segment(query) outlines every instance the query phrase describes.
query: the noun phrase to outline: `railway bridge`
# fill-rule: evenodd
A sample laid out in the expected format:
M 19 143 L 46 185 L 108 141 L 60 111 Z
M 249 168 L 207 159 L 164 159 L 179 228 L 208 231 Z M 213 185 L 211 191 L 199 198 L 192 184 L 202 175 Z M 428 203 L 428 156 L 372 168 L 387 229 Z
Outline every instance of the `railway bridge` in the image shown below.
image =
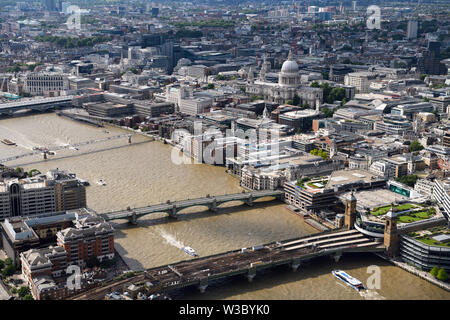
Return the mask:
M 244 275 L 251 282 L 260 270 L 282 265 L 287 265 L 294 271 L 298 270 L 304 262 L 322 256 L 330 256 L 336 263 L 345 252 L 382 252 L 386 250 L 382 243 L 364 235 L 353 228 L 352 230 L 325 232 L 313 235 L 255 246 L 199 258 L 194 258 L 176 263 L 148 269 L 138 273 L 127 281 L 121 279 L 109 281 L 101 286 L 72 297 L 73 300 L 96 299 L 104 299 L 106 294 L 113 291 L 126 291 L 130 284 L 144 284 L 146 294 L 163 293 L 172 290 L 195 285 L 203 293 L 212 281 L 238 275 Z
M 75 96 L 62 96 L 60 97 L 56 97 L 37 99 L 23 100 L 14 102 L 6 103 L 0 105 L 0 115 L 10 115 L 17 111 L 26 110 L 44 111 L 58 107 L 67 107 L 72 105 L 72 100 Z

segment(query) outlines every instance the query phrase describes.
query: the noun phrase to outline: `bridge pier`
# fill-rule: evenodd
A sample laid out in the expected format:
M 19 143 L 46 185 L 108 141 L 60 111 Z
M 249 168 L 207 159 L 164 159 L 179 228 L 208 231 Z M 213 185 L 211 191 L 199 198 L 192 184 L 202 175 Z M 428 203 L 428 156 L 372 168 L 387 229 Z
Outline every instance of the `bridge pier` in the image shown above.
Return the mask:
M 198 287 L 199 291 L 202 293 L 204 293 L 205 292 L 207 287 L 208 287 L 208 280 L 206 279 L 201 279 L 199 284 Z
M 173 205 L 171 209 L 168 213 L 170 218 L 176 219 L 177 217 L 177 210 L 176 205 Z
M 245 199 L 245 203 L 249 206 L 253 206 L 253 196 L 251 193 L 249 197 L 246 201 Z
M 129 223 L 133 225 L 137 225 L 137 219 L 136 214 L 137 213 L 133 212 L 129 220 Z
M 252 282 L 256 275 L 256 269 L 252 268 L 253 269 L 249 269 L 247 275 L 248 282 Z
M 128 143 L 131 144 L 132 143 L 131 136 L 132 135 L 128 136 Z
M 212 203 L 209 206 L 209 210 L 215 213 L 218 211 L 217 206 L 217 202 L 216 198 L 214 198 Z
M 47 160 L 47 154 L 45 151 L 43 154 L 43 159 L 46 160 Z
M 338 252 L 336 253 L 331 255 L 331 259 L 332 257 L 336 263 L 339 262 L 340 259 L 342 255 L 342 252 Z
M 295 272 L 296 272 L 301 265 L 301 261 L 297 259 L 295 260 L 293 260 L 291 264 L 292 271 Z

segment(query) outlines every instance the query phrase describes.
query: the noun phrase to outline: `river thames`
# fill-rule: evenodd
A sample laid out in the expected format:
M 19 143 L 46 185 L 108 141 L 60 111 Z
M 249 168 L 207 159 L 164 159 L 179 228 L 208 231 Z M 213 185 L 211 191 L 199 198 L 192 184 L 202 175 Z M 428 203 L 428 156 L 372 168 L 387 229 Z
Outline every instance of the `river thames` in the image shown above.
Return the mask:
M 129 145 L 126 137 L 111 141 L 83 146 L 76 150 L 61 150 L 45 161 L 38 155 L 6 163 L 10 166 L 20 166 L 28 170 L 37 169 L 44 173 L 50 169 L 58 168 L 71 171 L 92 184 L 87 189 L 88 206 L 100 213 L 116 210 L 190 198 L 240 192 L 238 180 L 225 172 L 225 167 L 196 164 L 174 164 L 171 160 L 172 148 L 158 141 L 150 141 L 146 136 L 134 135 L 133 144 Z M 254 245 L 316 233 L 315 229 L 304 223 L 302 219 L 286 210 L 282 202 L 258 203 L 254 207 L 240 206 L 236 203 L 224 205 L 217 214 L 209 212 L 200 207 L 182 211 L 179 220 L 170 220 L 163 214 L 155 214 L 139 220 L 137 226 L 132 226 L 125 222 L 114 222 L 116 248 L 131 269 L 142 269 L 190 259 L 180 248 L 190 246 L 203 256 Z M 371 254 L 357 255 L 344 255 L 338 263 L 328 258 L 318 259 L 294 272 L 286 268 L 258 274 L 251 284 L 244 277 L 228 280 L 220 285 L 210 286 L 203 295 L 194 289 L 187 289 L 174 298 L 199 299 L 450 299 L 450 293 L 410 274 Z M 0 120 L 0 139 L 9 139 L 17 143 L 16 147 L 0 144 L 0 158 L 26 153 L 36 146 L 50 147 L 76 143 L 126 133 L 117 127 L 99 128 L 79 123 L 49 113 Z M 332 269 L 344 269 L 365 283 L 370 275 L 367 271 L 367 266 L 378 265 L 381 271 L 381 289 L 371 289 L 363 295 L 341 284 L 331 274 Z M 104 187 L 95 183 L 101 179 L 107 183 Z

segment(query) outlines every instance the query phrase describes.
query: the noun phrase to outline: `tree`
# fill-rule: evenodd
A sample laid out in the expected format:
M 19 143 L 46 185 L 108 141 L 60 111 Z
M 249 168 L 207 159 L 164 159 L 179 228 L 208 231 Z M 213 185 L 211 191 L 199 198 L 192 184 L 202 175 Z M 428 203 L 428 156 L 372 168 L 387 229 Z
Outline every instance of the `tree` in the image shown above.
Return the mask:
M 322 109 L 322 111 L 325 117 L 328 118 L 332 117 L 334 113 L 334 110 L 330 110 L 330 109 L 325 107 L 325 108 Z
M 4 278 L 8 277 L 14 274 L 15 270 L 15 266 L 13 265 L 8 265 L 3 269 L 2 274 Z
M 438 277 L 437 276 L 439 269 L 437 266 L 435 266 L 430 270 L 430 274 L 434 277 Z
M 317 81 L 313 81 L 310 86 L 311 87 L 316 88 L 320 88 L 320 86 Z
M 33 296 L 31 294 L 27 294 L 21 299 L 26 300 L 34 300 Z
M 331 89 L 327 101 L 328 99 L 329 103 L 332 103 L 337 100 L 338 101 L 342 101 L 345 97 L 345 89 L 343 88 L 338 87 Z
M 424 149 L 424 148 L 419 141 L 415 140 L 417 141 L 412 141 L 409 147 L 409 152 L 419 151 L 423 149 Z
M 207 89 L 214 89 L 215 87 L 213 83 L 209 83 L 207 86 Z
M 296 93 L 293 98 L 292 104 L 298 106 L 300 103 L 300 98 Z
M 424 80 L 427 76 L 427 74 L 421 74 L 420 76 L 420 80 L 423 81 L 424 81 Z
M 403 184 L 407 185 L 411 187 L 414 187 L 418 178 L 418 176 L 416 175 L 405 175 L 407 176 L 402 176 L 398 178 L 396 178 L 396 181 L 400 182 Z
M 441 270 L 440 268 L 437 275 L 437 279 L 442 281 L 446 281 L 448 278 L 448 276 L 445 270 L 446 269 L 441 268 Z
M 24 297 L 28 294 L 30 294 L 30 290 L 27 286 L 23 286 L 18 289 L 18 295 L 23 298 Z
M 0 260 L 0 270 L 4 268 L 5 264 L 6 263 L 2 260 Z
M 333 101 L 330 102 L 329 100 L 329 96 L 332 89 L 329 85 L 328 83 L 323 83 L 319 86 L 323 89 L 323 97 L 324 101 L 328 103 L 332 103 Z
M 21 167 L 16 167 L 14 171 L 19 174 L 20 174 L 24 173 L 24 169 Z
M 293 100 L 287 100 L 286 103 L 288 105 L 293 105 Z
M 310 151 L 310 154 L 322 157 L 322 159 L 326 160 L 327 158 L 328 160 L 328 155 L 326 151 L 321 149 L 314 149 Z

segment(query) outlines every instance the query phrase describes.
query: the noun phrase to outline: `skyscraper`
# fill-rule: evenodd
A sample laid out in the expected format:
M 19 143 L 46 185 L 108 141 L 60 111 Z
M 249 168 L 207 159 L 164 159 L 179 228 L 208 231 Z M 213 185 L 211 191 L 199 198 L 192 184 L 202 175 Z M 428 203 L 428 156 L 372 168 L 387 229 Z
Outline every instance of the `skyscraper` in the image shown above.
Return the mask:
M 441 43 L 438 41 L 429 41 L 427 49 L 418 60 L 418 69 L 420 73 L 434 75 L 443 75 L 447 74 L 447 69 L 444 63 L 440 63 L 440 47 Z
M 406 34 L 407 39 L 413 39 L 417 38 L 418 24 L 418 22 L 414 20 L 410 20 L 408 21 L 407 30 L 407 36 Z
M 43 3 L 46 11 L 57 11 L 57 0 L 43 0 Z

